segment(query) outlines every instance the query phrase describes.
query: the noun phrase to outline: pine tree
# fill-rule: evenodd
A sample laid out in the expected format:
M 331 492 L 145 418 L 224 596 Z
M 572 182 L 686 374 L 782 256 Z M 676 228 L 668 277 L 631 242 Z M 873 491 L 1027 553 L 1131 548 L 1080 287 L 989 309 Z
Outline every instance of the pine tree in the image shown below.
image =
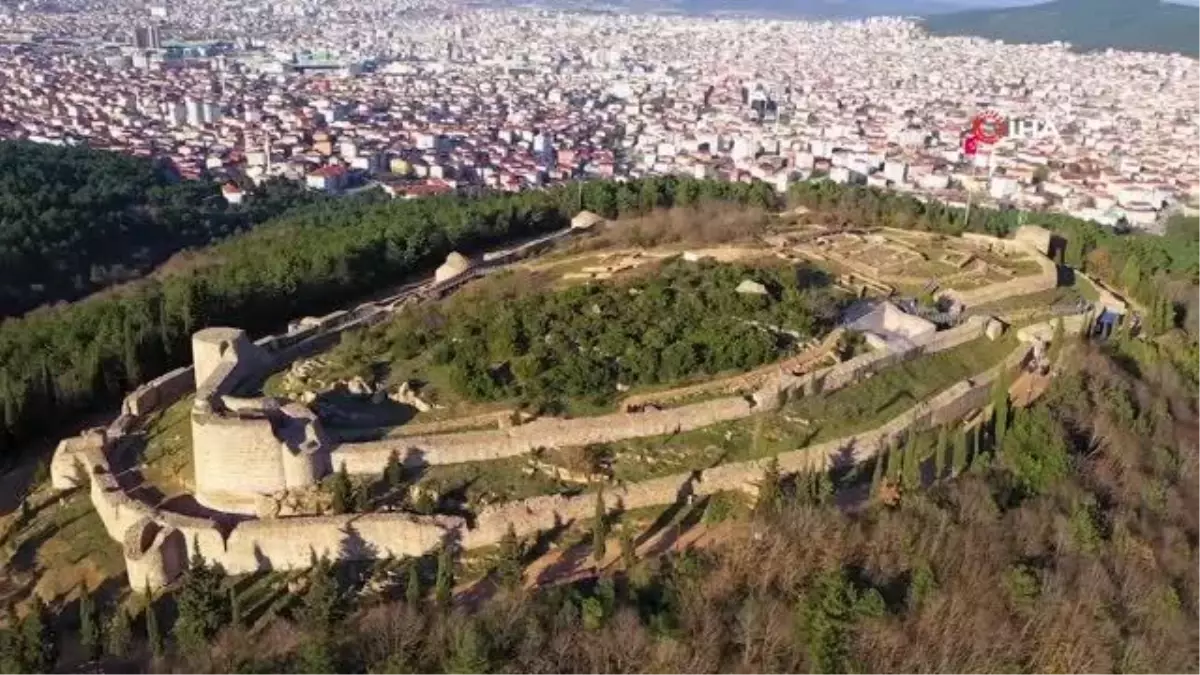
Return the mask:
M 394 448 L 389 454 L 383 473 L 383 482 L 390 490 L 396 490 L 402 487 L 405 481 L 405 473 L 403 465 L 400 460 L 399 454 Z
M 129 615 L 124 607 L 117 606 L 106 625 L 105 636 L 105 650 L 108 655 L 119 659 L 123 658 L 129 653 L 129 649 L 132 638 L 132 629 Z
M 486 642 L 484 637 L 476 627 L 474 620 L 467 620 L 455 634 L 449 655 L 444 665 L 446 673 L 488 673 L 491 669 L 488 660 Z
M 782 477 L 780 471 L 778 459 L 773 457 L 765 467 L 763 476 L 760 482 L 755 508 L 755 512 L 759 515 L 769 516 L 778 513 L 782 503 Z
M 163 637 L 159 626 L 157 614 L 154 604 L 153 598 L 148 583 L 145 592 L 146 601 L 145 614 L 145 621 L 146 639 L 152 653 L 155 657 L 161 657 L 165 652 L 165 647 Z
M 409 605 L 414 607 L 420 604 L 422 596 L 422 589 L 419 568 L 418 564 L 416 560 L 411 560 L 408 565 L 408 569 L 405 590 L 405 600 Z
M 449 545 L 443 545 L 438 553 L 435 583 L 435 601 L 439 607 L 448 608 L 452 598 L 452 592 L 454 580 L 453 575 L 453 562 L 452 553 Z
M 79 604 L 79 620 L 80 624 L 79 635 L 80 643 L 83 647 L 89 660 L 93 660 L 99 657 L 101 645 L 100 627 L 93 600 L 85 586 L 81 593 Z
M 503 537 L 500 542 L 496 570 L 497 580 L 501 586 L 511 590 L 519 587 L 522 579 L 522 559 L 523 553 L 521 543 L 516 533 L 514 526 L 510 523 Z
M 608 533 L 607 515 L 602 486 L 596 493 L 593 533 L 592 552 L 593 560 L 597 565 L 601 564 L 606 554 L 606 548 Z
M 350 479 L 344 462 L 342 462 L 338 471 L 334 474 L 331 484 L 331 509 L 336 514 L 344 514 L 350 512 L 353 507 L 355 499 L 353 485 Z
M 332 636 L 326 633 L 314 633 L 306 636 L 300 647 L 298 655 L 298 670 L 303 673 L 319 674 L 339 672 L 336 657 L 336 651 L 333 641 Z
M 960 430 L 955 436 L 952 465 L 953 474 L 956 476 L 960 474 L 966 469 L 968 461 L 968 442 L 966 430 Z

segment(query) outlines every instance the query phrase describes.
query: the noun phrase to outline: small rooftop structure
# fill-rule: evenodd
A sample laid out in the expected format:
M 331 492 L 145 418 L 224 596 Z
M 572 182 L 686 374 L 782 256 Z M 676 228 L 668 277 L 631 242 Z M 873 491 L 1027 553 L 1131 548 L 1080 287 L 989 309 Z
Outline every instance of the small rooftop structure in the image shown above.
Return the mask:
M 471 268 L 471 263 L 468 258 L 457 252 L 451 252 L 447 257 L 445 262 L 435 272 L 435 283 L 443 282 L 463 274 Z
M 593 212 L 584 210 L 586 211 L 581 211 L 572 218 L 571 223 L 571 228 L 584 230 L 589 229 L 604 221 L 604 218 Z
M 916 339 L 936 332 L 936 325 L 928 320 L 905 312 L 891 302 L 885 301 L 862 301 L 852 306 L 845 314 L 843 326 L 847 329 L 862 333 L 872 348 L 899 351 L 910 348 Z

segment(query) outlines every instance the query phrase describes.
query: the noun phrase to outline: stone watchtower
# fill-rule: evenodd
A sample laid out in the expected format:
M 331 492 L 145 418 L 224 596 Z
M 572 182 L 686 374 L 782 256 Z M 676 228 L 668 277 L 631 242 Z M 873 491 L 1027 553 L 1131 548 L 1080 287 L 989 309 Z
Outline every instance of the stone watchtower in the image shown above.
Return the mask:
M 244 331 L 232 328 L 207 328 L 194 334 L 192 342 L 195 375 L 197 385 L 191 420 L 197 501 L 212 509 L 245 514 L 256 514 L 265 496 L 315 485 L 329 471 L 328 442 L 316 414 L 303 404 L 250 395 L 275 364 L 271 354 L 249 340 Z

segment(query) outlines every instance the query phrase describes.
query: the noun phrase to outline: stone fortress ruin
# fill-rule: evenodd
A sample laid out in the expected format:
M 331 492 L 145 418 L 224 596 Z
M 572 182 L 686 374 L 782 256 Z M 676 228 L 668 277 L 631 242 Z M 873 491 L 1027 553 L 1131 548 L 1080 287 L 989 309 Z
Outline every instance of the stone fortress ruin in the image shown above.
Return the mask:
M 296 321 L 286 333 L 253 341 L 241 329 L 217 327 L 201 329 L 192 338 L 193 363 L 143 385 L 126 397 L 120 416 L 108 426 L 60 442 L 50 468 L 55 489 L 87 488 L 109 535 L 122 546 L 132 589 L 156 589 L 172 582 L 195 551 L 234 574 L 270 569 L 303 569 L 316 555 L 342 559 L 423 555 L 448 542 L 469 549 L 497 543 L 511 523 L 521 537 L 592 515 L 594 495 L 552 495 L 490 505 L 480 510 L 470 524 L 461 517 L 390 512 L 337 515 L 283 515 L 278 504 L 311 489 L 340 465 L 352 474 L 379 475 L 393 453 L 413 467 L 488 461 L 550 449 L 673 434 L 780 409 L 788 399 L 828 392 L 852 385 L 889 366 L 1003 333 L 1004 323 L 990 316 L 974 315 L 941 332 L 927 322 L 917 325 L 885 308 L 877 330 L 903 330 L 904 340 L 883 340 L 870 351 L 841 362 L 827 359 L 837 336 L 831 336 L 772 366 L 703 385 L 713 398 L 671 406 L 671 391 L 627 401 L 619 412 L 591 417 L 515 419 L 494 414 L 483 425 L 445 423 L 424 425 L 420 430 L 356 443 L 326 432 L 317 413 L 306 402 L 258 395 L 265 378 L 331 346 L 343 331 L 381 321 L 415 297 L 436 297 L 478 268 L 454 253 L 433 280 L 397 296 L 326 316 Z M 781 469 L 789 472 L 863 461 L 915 425 L 945 424 L 987 405 L 989 389 L 1001 369 L 1025 365 L 1053 333 L 1050 322 L 1016 332 L 1020 342 L 1003 363 L 951 386 L 874 429 L 778 455 Z M 148 416 L 194 394 L 190 423 L 195 480 L 194 504 L 188 507 L 152 504 L 138 494 L 124 470 Z M 606 502 L 629 509 L 674 503 L 681 494 L 705 495 L 728 490 L 753 491 L 768 459 L 757 459 L 605 488 Z M 1015 246 L 1021 256 L 1045 260 L 1045 249 L 1027 232 L 1022 240 L 977 241 L 971 245 Z M 1010 296 L 1043 291 L 1044 277 L 1026 285 L 1007 283 Z M 1083 313 L 1064 317 L 1069 332 L 1082 327 Z

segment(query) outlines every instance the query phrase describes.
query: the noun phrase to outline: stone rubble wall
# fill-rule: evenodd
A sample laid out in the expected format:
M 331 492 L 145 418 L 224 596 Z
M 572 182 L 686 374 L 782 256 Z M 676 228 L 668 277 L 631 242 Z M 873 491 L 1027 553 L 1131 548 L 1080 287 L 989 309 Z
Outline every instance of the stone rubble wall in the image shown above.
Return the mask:
M 165 408 L 180 400 L 194 391 L 194 375 L 192 366 L 186 366 L 171 371 L 140 386 L 124 398 L 122 406 L 122 413 L 134 416 L 144 416 Z
M 1057 265 L 1041 251 L 1027 240 L 1004 239 L 973 233 L 963 233 L 962 239 L 982 248 L 1022 255 L 1038 264 L 1040 270 L 1037 274 L 1017 277 L 1003 282 L 965 291 L 949 290 L 944 295 L 968 308 L 999 301 L 1012 297 L 1034 294 L 1055 289 L 1058 283 Z
M 912 429 L 949 423 L 986 404 L 994 381 L 1002 369 L 1013 369 L 1025 362 L 1033 349 L 1029 344 L 1021 344 L 1000 364 L 977 376 L 964 380 L 871 430 L 778 455 L 779 469 L 785 473 L 817 470 L 866 461 L 887 445 L 897 441 Z M 753 491 L 772 458 L 762 458 L 658 478 L 638 483 L 606 488 L 604 496 L 606 508 L 630 510 L 668 504 L 727 491 Z M 529 536 L 570 522 L 592 518 L 595 510 L 595 494 L 584 494 L 571 497 L 558 495 L 537 497 L 484 508 L 476 519 L 476 525 L 463 538 L 464 547 L 471 548 L 497 544 L 511 523 L 519 536 Z
M 752 397 L 732 396 L 667 409 L 572 419 L 542 418 L 514 427 L 425 436 L 415 436 L 342 444 L 332 451 L 330 464 L 335 470 L 344 465 L 350 474 L 377 474 L 382 471 L 393 451 L 409 466 L 452 464 L 500 459 L 529 453 L 538 449 L 577 446 L 672 434 L 743 418 L 759 412 L 778 408 L 787 397 L 819 390 L 828 392 L 857 382 L 869 374 L 909 359 L 959 346 L 982 336 L 987 322 L 986 317 L 972 317 L 958 327 L 914 340 L 912 348 L 903 352 L 873 352 L 800 377 L 781 371 Z
M 505 429 L 471 431 L 452 434 L 387 439 L 339 446 L 331 454 L 331 464 L 335 469 L 344 463 L 349 473 L 356 474 L 374 474 L 381 471 L 393 451 L 397 452 L 406 464 L 416 466 L 495 460 L 527 453 L 536 449 L 604 443 L 640 437 L 667 435 L 746 417 L 753 412 L 754 404 L 745 397 L 731 397 L 687 405 L 667 410 L 623 413 L 573 419 L 543 418 Z
M 267 400 L 237 398 L 237 392 L 296 359 L 328 348 L 342 331 L 378 322 L 402 305 L 411 292 L 302 322 L 287 333 L 249 342 L 237 329 L 218 329 L 202 347 L 192 368 L 179 368 L 139 387 L 123 402 L 121 414 L 106 428 L 95 429 L 61 442 L 51 463 L 51 480 L 56 489 L 67 489 L 90 480 L 90 497 L 110 537 L 122 544 L 131 582 L 156 588 L 176 578 L 194 548 L 232 573 L 308 567 L 313 554 L 349 558 L 426 554 L 449 537 L 469 547 L 493 543 L 511 521 L 525 534 L 554 525 L 554 521 L 588 517 L 594 507 L 591 497 L 542 497 L 486 509 L 470 532 L 462 519 L 387 513 L 330 517 L 298 517 L 223 523 L 159 509 L 124 492 L 109 463 L 131 446 L 132 435 L 146 416 L 197 392 L 194 416 L 198 498 L 205 494 L 215 506 L 241 510 L 254 491 L 274 492 L 318 479 L 340 460 L 357 473 L 378 473 L 394 448 L 410 463 L 455 463 L 511 456 L 538 448 L 607 442 L 641 436 L 667 435 L 744 417 L 782 404 L 779 395 L 842 387 L 896 362 L 963 344 L 982 335 L 985 320 L 967 322 L 899 354 L 871 354 L 800 377 L 781 371 L 770 396 L 730 397 L 665 410 L 570 420 L 542 419 L 518 426 L 446 435 L 424 435 L 345 445 L 325 454 L 322 434 L 313 417 L 275 407 Z M 873 431 L 780 456 L 785 471 L 826 465 L 834 461 L 858 461 L 873 454 L 881 439 L 898 435 L 913 424 L 950 420 L 986 400 L 987 373 L 948 390 Z M 753 487 L 766 459 L 658 479 L 614 489 L 607 499 L 630 508 L 668 503 L 682 496 Z M 415 290 L 418 295 L 440 297 L 476 274 Z M 319 466 L 321 456 L 334 461 Z

